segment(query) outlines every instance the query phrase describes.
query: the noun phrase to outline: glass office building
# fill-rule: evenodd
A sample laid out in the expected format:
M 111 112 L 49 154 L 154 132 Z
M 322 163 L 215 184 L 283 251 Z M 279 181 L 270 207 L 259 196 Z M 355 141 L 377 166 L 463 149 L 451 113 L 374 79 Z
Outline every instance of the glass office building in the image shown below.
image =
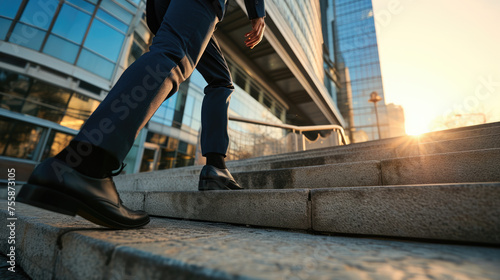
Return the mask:
M 26 179 L 36 163 L 59 152 L 72 138 L 103 99 L 124 70 L 147 50 L 152 38 L 145 21 L 145 0 L 0 0 L 0 167 L 16 167 L 19 182 Z M 261 44 L 252 51 L 245 48 L 243 35 L 251 28 L 243 8 L 237 1 L 231 1 L 225 20 L 218 27 L 217 36 L 231 70 L 236 89 L 232 97 L 230 108 L 231 115 L 270 123 L 315 124 L 333 123 L 342 124 L 343 120 L 325 86 L 321 44 L 321 28 L 319 18 L 319 3 L 309 7 L 300 1 L 291 2 L 284 6 L 270 0 L 266 36 Z M 157 112 L 139 135 L 126 159 L 126 173 L 132 173 L 192 165 L 196 163 L 201 121 L 201 107 L 206 83 L 197 71 L 181 86 L 179 92 L 163 103 Z M 257 140 L 248 137 L 249 130 L 257 137 L 278 143 L 286 132 L 230 121 L 231 142 L 228 159 L 237 159 L 256 155 Z
M 353 133 L 353 141 L 368 140 L 374 140 L 390 136 L 388 124 L 387 111 L 384 100 L 384 92 L 381 74 L 377 40 L 371 0 L 334 0 L 335 48 L 335 59 L 338 67 L 345 77 L 343 92 L 338 96 L 339 104 L 348 104 L 351 98 L 352 109 L 347 107 L 341 110 L 345 118 L 353 118 L 352 123 L 354 127 L 348 127 Z M 370 94 L 374 91 L 382 97 L 382 101 L 377 103 L 381 135 L 378 135 L 374 104 L 369 102 Z
M 59 152 L 72 139 L 84 122 L 97 107 L 123 70 L 147 49 L 151 37 L 144 20 L 145 0 L 0 0 L 0 166 L 17 167 L 19 182 L 25 180 L 36 163 Z

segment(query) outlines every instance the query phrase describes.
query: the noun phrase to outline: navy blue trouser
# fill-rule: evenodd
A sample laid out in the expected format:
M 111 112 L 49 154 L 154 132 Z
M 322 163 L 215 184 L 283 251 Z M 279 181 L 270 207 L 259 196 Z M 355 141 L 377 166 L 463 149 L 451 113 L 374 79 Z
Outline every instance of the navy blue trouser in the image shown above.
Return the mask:
M 227 130 L 228 122 L 228 109 L 231 94 L 234 90 L 229 70 L 213 33 L 219 20 L 211 4 L 206 0 L 156 0 L 156 15 L 147 16 L 163 16 L 161 26 L 153 40 L 150 50 L 135 61 L 122 75 L 103 101 L 82 127 L 75 140 L 92 144 L 106 150 L 121 163 L 125 158 L 139 132 L 165 100 L 178 91 L 179 85 L 191 75 L 195 67 L 203 76 L 208 84 L 204 91 L 205 95 L 202 106 L 202 122 L 201 145 L 203 155 L 210 152 L 226 154 L 229 142 Z

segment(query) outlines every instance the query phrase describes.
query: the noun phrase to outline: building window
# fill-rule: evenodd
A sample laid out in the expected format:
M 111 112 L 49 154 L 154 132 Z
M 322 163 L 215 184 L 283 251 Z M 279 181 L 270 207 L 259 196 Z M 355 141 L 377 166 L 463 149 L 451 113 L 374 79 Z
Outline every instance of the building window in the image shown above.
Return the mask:
M 44 129 L 41 127 L 15 120 L 0 118 L 0 151 L 2 156 L 14 157 L 17 158 L 35 160 L 37 151 L 36 151 Z
M 131 23 L 133 16 L 130 12 L 125 9 L 124 10 L 121 6 L 110 0 L 103 0 L 100 5 L 100 7 L 101 7 L 111 14 L 115 15 L 117 17 L 122 21 L 126 23 L 127 25 Z M 130 9 L 130 11 L 135 11 L 136 8 L 129 4 L 128 5 L 122 1 L 118 1 L 122 3 L 121 4 Z
M 5 38 L 12 22 L 12 20 L 10 20 L 0 17 L 0 40 L 5 40 Z
M 53 85 L 2 69 L 0 69 L 0 102 L 1 108 L 14 112 L 18 112 L 49 120 L 73 129 L 78 130 L 85 121 L 99 105 L 99 101 L 83 95 Z
M 51 32 L 75 43 L 80 44 L 82 41 L 86 31 L 91 18 L 89 14 L 83 12 L 66 4 L 62 6 L 56 21 Z
M 53 35 L 50 35 L 45 45 L 44 50 L 45 53 L 58 58 L 67 62 L 73 64 L 76 58 L 79 49 L 78 45 L 70 42 Z
M 77 66 L 81 67 L 93 73 L 108 79 L 111 79 L 115 65 L 115 64 L 107 60 L 102 57 L 87 50 L 83 49 L 79 57 L 78 61 Z
M 62 149 L 66 147 L 74 136 L 75 135 L 72 135 L 52 130 L 50 134 L 46 145 L 45 145 L 42 157 L 42 161 L 50 157 L 53 157 L 59 153 Z
M 177 156 L 175 167 L 182 167 L 194 165 L 196 147 L 195 146 L 183 141 L 180 141 Z
M 18 10 L 22 2 L 22 0 L 0 0 L 0 5 L 3 9 L 0 9 L 0 16 L 3 16 L 12 19 L 16 16 Z
M 20 112 L 26 96 L 28 92 L 30 84 L 30 80 L 28 77 L 15 73 L 1 69 L 0 70 L 0 100 L 1 108 L 12 111 L 16 112 Z
M 97 3 L 97 0 L 91 0 L 92 4 L 84 0 L 65 0 L 68 2 L 75 5 L 75 6 L 84 10 L 92 14 L 95 8 L 95 5 L 93 5 Z
M 99 105 L 99 101 L 82 95 L 74 92 L 69 102 L 67 107 L 66 112 L 60 124 L 67 127 L 77 130 L 79 130 L 83 124 L 86 119 L 90 116 Z
M 113 62 L 116 62 L 120 52 L 125 36 L 123 34 L 104 23 L 100 20 L 94 19 L 91 26 L 87 37 L 83 46 L 91 50 Z
M 143 40 L 141 36 L 135 32 L 134 33 L 134 39 L 129 53 L 128 62 L 129 67 L 136 60 L 146 51 L 148 47 L 147 43 Z
M 64 110 L 66 107 L 70 97 L 71 93 L 58 87 L 35 80 L 32 85 L 29 93 L 21 111 L 23 113 L 45 119 L 58 123 L 60 122 L 64 114 Z
M 48 0 L 46 1 L 28 1 L 26 6 L 20 19 L 21 22 L 26 23 L 39 28 L 42 30 L 47 30 L 49 27 L 58 5 L 60 1 L 56 0 Z
M 35 28 L 25 24 L 17 23 L 10 37 L 9 41 L 16 44 L 29 48 L 36 50 L 39 50 L 46 34 L 46 32 L 38 28 Z
M 125 33 L 128 29 L 128 25 L 123 22 L 110 14 L 101 9 L 100 8 L 97 12 L 96 16 L 106 22 L 120 30 Z

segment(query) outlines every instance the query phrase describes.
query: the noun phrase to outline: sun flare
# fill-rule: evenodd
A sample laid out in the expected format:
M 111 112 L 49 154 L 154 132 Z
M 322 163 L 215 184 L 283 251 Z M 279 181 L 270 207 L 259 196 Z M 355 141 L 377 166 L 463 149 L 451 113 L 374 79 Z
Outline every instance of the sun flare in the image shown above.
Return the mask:
M 429 126 L 429 122 L 422 120 L 417 119 L 412 121 L 411 119 L 407 119 L 405 126 L 406 126 L 406 133 L 409 135 L 416 136 L 430 131 Z

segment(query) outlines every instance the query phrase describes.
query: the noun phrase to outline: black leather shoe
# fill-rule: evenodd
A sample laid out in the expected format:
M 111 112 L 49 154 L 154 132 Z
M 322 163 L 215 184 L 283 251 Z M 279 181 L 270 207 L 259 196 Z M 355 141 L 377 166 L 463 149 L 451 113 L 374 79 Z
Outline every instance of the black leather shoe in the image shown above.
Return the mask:
M 54 158 L 49 158 L 37 166 L 30 177 L 17 196 L 17 201 L 59 213 L 73 216 L 78 215 L 96 224 L 110 228 L 123 229 L 128 229 L 140 227 L 148 224 L 150 220 L 148 214 L 143 211 L 137 211 L 131 210 L 122 205 L 122 202 L 117 192 L 116 187 L 111 176 L 103 179 L 98 179 L 86 176 L 78 172 L 70 167 L 64 162 Z
M 199 191 L 218 190 L 242 190 L 242 189 L 229 172 L 228 169 L 220 169 L 210 165 L 205 165 L 202 170 L 200 176 L 199 187 Z

